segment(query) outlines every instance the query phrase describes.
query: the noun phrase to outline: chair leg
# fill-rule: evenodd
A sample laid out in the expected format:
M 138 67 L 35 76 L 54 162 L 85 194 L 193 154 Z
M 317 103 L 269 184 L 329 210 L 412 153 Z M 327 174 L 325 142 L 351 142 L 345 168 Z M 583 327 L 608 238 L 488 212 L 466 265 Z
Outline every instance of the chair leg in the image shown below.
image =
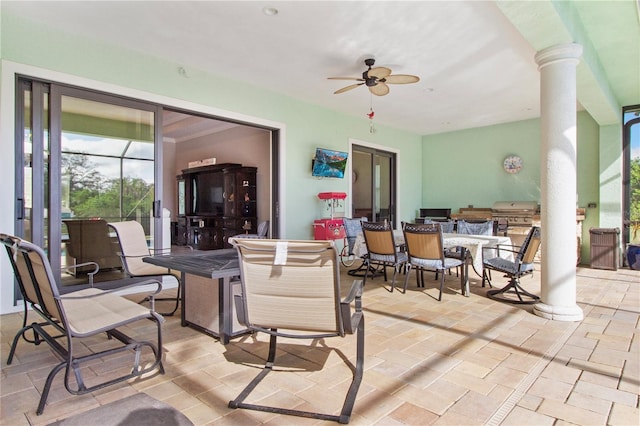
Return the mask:
M 482 281 L 482 285 L 483 289 L 485 286 L 485 282 L 487 282 L 490 288 L 491 286 L 492 288 L 489 274 L 488 276 L 489 272 L 488 270 L 485 266 L 483 269 Z
M 489 290 L 486 296 L 494 300 L 510 303 L 521 304 L 533 304 L 539 302 L 539 296 L 533 294 L 528 292 L 521 287 L 518 277 L 513 276 L 508 284 L 501 289 Z M 504 297 L 505 293 L 512 293 L 517 296 L 518 300 L 515 300 Z
M 410 272 L 411 268 L 411 264 L 407 263 L 405 266 L 406 270 L 404 282 L 404 287 L 402 293 L 405 294 L 407 290 Z M 416 268 L 416 275 L 418 274 L 418 270 Z
M 356 364 L 352 382 L 349 388 L 338 422 L 342 424 L 348 424 L 351 416 L 357 393 L 363 377 L 364 361 L 364 350 L 365 344 L 364 340 L 365 332 L 365 327 L 364 316 L 360 320 L 356 333 L 357 335 Z
M 443 288 L 444 284 L 445 274 L 445 270 L 442 270 L 440 276 L 440 284 L 438 301 L 441 301 Z
M 65 360 L 54 367 L 51 371 L 47 377 L 38 406 L 35 414 L 40 415 L 43 413 L 47 398 L 54 378 L 57 373 L 68 364 Z
M 396 278 L 400 267 L 399 265 L 394 265 L 394 270 L 392 279 L 391 288 L 390 292 L 393 292 L 395 285 Z
M 364 337 L 365 333 L 364 324 L 364 318 L 361 318 L 356 331 L 357 336 L 356 360 L 356 364 L 353 370 L 353 379 L 344 401 L 340 416 L 290 409 L 245 403 L 243 402 L 263 379 L 273 368 L 276 351 L 276 336 L 272 335 L 270 339 L 269 352 L 268 358 L 264 368 L 245 388 L 236 399 L 229 402 L 229 408 L 242 408 L 258 411 L 324 420 L 334 421 L 343 424 L 349 423 L 350 418 L 356 398 L 357 393 L 363 376 L 364 360 Z

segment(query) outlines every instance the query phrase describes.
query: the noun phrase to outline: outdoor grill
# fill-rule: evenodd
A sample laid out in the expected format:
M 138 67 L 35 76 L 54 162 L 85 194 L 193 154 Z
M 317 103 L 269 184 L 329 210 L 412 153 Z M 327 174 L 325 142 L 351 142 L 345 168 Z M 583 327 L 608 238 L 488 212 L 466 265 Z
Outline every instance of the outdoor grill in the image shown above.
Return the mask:
M 538 204 L 534 201 L 498 201 L 493 204 L 492 209 L 492 219 L 497 222 L 503 224 L 506 229 L 506 235 L 511 237 L 515 244 L 520 244 L 533 225 L 533 218 L 538 212 Z
M 520 227 L 529 229 L 532 225 L 533 217 L 536 213 L 538 209 L 538 204 L 534 201 L 498 201 L 493 204 L 492 209 L 492 220 L 506 220 L 509 228 L 516 227 Z

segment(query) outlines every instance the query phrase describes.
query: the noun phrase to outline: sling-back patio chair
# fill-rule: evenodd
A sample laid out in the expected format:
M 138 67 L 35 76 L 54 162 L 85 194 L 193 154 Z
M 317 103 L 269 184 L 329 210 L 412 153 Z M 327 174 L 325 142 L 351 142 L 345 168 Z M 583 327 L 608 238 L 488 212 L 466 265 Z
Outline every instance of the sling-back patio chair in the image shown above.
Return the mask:
M 234 296 L 239 321 L 253 331 L 270 334 L 269 349 L 265 367 L 234 400 L 229 402 L 229 407 L 246 409 L 348 423 L 363 374 L 364 352 L 364 318 L 361 305 L 362 281 L 354 281 L 346 298 L 341 300 L 340 279 L 340 270 L 338 254 L 333 241 L 296 241 L 247 239 L 243 240 L 231 240 L 239 254 L 242 294 Z M 319 339 L 338 337 L 356 333 L 356 357 L 355 366 L 347 362 L 353 372 L 353 378 L 339 414 L 328 414 L 262 405 L 244 402 L 267 375 L 276 368 L 277 337 L 314 340 L 311 350 L 325 350 L 323 344 L 316 345 Z M 352 302 L 355 306 L 354 312 L 350 311 Z M 336 378 L 336 384 L 342 382 L 342 378 Z
M 178 284 L 176 297 L 167 297 L 155 298 L 156 301 L 169 301 L 176 302 L 172 310 L 161 314 L 165 316 L 172 316 L 177 310 L 179 306 L 181 290 L 181 275 L 180 271 L 175 271 L 155 265 L 143 262 L 143 258 L 154 254 L 154 249 L 149 248 L 143 227 L 138 221 L 125 221 L 123 222 L 112 222 L 108 224 L 116 233 L 120 247 L 120 255 L 125 273 L 130 277 L 146 277 L 169 276 L 175 278 Z
M 39 416 L 43 412 L 53 380 L 58 372 L 65 370 L 64 385 L 68 392 L 75 395 L 85 394 L 156 370 L 163 374 L 162 355 L 162 324 L 164 319 L 154 311 L 154 295 L 161 291 L 161 284 L 153 279 L 136 285 L 156 284 L 156 291 L 150 294 L 151 310 L 110 291 L 104 291 L 93 287 L 60 295 L 47 255 L 40 247 L 14 236 L 0 234 L 0 242 L 6 246 L 11 264 L 25 302 L 29 304 L 31 310 L 42 318 L 41 322 L 24 323 L 23 328 L 17 332 L 11 347 L 7 363 L 12 364 L 17 344 L 21 336 L 27 341 L 38 345 L 45 341 L 61 361 L 48 373 L 36 412 Z M 110 374 L 104 378 L 84 374 L 87 365 L 95 365 L 99 359 L 109 362 L 115 360 L 120 364 L 129 362 L 124 353 L 130 354 L 131 369 L 117 377 Z M 121 329 L 141 320 L 151 320 L 155 322 L 157 330 L 156 342 L 135 340 L 125 334 Z M 107 349 L 88 352 L 82 338 L 94 337 L 105 332 L 105 341 L 118 342 L 118 346 L 111 343 Z M 32 339 L 26 336 L 32 333 Z
M 540 246 L 540 227 L 532 226 L 523 243 L 520 247 L 515 246 L 498 245 L 497 251 L 509 251 L 515 254 L 515 259 L 511 261 L 499 256 L 487 259 L 483 259 L 483 287 L 486 280 L 491 286 L 491 270 L 501 273 L 509 279 L 509 283 L 501 289 L 489 290 L 486 296 L 492 299 L 511 303 L 522 304 L 529 304 L 536 303 L 540 297 L 524 290 L 520 283 L 520 277 L 528 275 L 532 275 L 535 269 L 534 260 L 537 252 Z

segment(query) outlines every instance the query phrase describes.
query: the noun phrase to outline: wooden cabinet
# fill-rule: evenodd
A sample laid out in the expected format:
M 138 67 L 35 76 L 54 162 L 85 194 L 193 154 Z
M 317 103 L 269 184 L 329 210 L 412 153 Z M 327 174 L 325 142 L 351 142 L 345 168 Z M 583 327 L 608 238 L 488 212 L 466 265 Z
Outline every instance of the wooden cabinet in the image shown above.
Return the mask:
M 229 247 L 227 239 L 232 236 L 243 233 L 255 233 L 257 229 L 256 167 L 244 167 L 239 164 L 222 164 L 189 169 L 184 169 L 182 175 L 177 176 L 178 188 L 178 218 L 176 228 L 176 244 L 187 245 L 199 250 L 209 250 Z

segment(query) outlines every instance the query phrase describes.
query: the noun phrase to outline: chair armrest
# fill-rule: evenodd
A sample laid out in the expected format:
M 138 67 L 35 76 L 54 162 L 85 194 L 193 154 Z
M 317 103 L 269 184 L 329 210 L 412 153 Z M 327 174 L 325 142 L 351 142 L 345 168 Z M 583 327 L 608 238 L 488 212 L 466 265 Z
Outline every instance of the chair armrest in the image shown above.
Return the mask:
M 353 334 L 356 329 L 357 329 L 358 325 L 363 318 L 361 301 L 363 290 L 363 280 L 355 280 L 352 284 L 352 286 L 347 296 L 340 302 L 341 314 L 346 333 Z M 355 300 L 355 312 L 351 314 L 350 304 Z
M 500 251 L 505 251 L 513 253 L 518 253 L 520 247 L 515 245 L 497 244 L 499 245 L 488 247 L 483 246 L 482 248 L 483 254 L 485 250 L 496 250 L 499 255 Z M 504 247 L 512 247 L 512 249 L 502 248 Z
M 98 273 L 99 271 L 99 265 L 95 262 L 86 262 L 84 263 L 67 266 L 61 270 L 64 272 L 69 273 L 71 273 L 72 268 L 74 270 L 80 267 L 92 265 L 95 267 L 93 271 L 87 273 L 87 274 L 89 278 L 89 283 L 91 287 L 93 287 L 94 281 L 94 275 Z
M 152 311 L 153 309 L 153 297 L 162 291 L 162 285 L 161 281 L 153 279 L 149 279 L 144 281 L 108 290 L 103 290 L 99 293 L 93 294 L 92 295 L 74 296 L 74 293 L 70 293 L 63 295 L 58 296 L 59 300 L 65 299 L 69 300 L 74 299 L 89 299 L 102 296 L 102 295 L 107 294 L 113 293 L 121 291 L 125 289 L 133 288 L 145 285 L 156 284 L 157 288 L 148 295 L 152 304 Z
M 169 254 L 171 253 L 171 249 L 169 248 L 163 248 L 157 249 L 153 248 L 149 248 L 149 250 L 150 254 L 154 255 L 159 254 Z M 134 257 L 132 256 L 127 256 L 130 257 Z M 144 257 L 146 256 L 141 256 Z

